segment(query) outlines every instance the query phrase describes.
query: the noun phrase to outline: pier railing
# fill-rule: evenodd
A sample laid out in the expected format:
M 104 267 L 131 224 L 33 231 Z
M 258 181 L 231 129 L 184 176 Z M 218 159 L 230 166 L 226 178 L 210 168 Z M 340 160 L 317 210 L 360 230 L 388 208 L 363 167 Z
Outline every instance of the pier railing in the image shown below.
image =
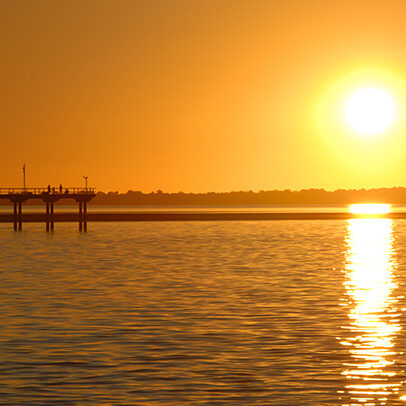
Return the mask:
M 49 189 L 48 187 L 44 188 L 39 187 L 37 188 L 0 188 L 0 195 L 5 195 L 26 194 L 31 195 L 54 194 L 94 194 L 96 189 L 95 188 L 71 187 L 63 187 L 61 192 L 60 187 L 51 188 Z

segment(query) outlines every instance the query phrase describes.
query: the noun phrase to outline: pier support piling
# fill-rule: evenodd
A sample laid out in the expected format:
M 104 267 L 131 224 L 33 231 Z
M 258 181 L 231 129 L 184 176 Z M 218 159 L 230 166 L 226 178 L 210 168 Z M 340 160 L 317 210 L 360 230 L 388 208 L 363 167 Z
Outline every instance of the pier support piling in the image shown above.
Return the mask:
M 86 232 L 87 232 L 87 202 L 83 202 L 83 231 Z
M 51 231 L 54 231 L 54 203 L 55 202 L 51 201 L 50 206 L 50 227 Z
M 50 227 L 49 214 L 49 202 L 46 202 L 46 231 L 49 231 Z
M 21 231 L 22 231 L 22 201 L 19 201 L 18 204 L 18 230 Z
M 13 212 L 13 221 L 14 231 L 17 231 L 18 216 L 17 215 L 17 202 L 13 202 L 14 211 Z
M 77 202 L 79 203 L 79 231 L 82 231 L 82 219 L 83 221 L 82 212 L 82 203 L 81 201 Z

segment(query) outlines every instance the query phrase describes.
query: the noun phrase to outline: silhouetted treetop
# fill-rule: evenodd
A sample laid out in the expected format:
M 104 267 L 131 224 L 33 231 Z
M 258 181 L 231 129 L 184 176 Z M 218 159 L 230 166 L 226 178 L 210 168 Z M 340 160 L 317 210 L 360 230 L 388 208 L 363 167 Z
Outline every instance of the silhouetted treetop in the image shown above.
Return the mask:
M 107 193 L 102 192 L 98 192 L 91 204 L 106 205 L 246 205 L 269 204 L 343 204 L 377 202 L 397 204 L 406 203 L 406 188 L 400 187 L 392 188 L 360 189 L 338 189 L 334 191 L 329 191 L 319 188 L 315 188 L 299 190 L 272 190 L 266 191 L 262 190 L 255 192 L 251 190 L 247 191 L 216 192 L 198 193 L 186 193 L 182 192 L 172 193 L 168 193 L 158 190 L 156 192 L 146 193 L 130 190 L 126 193 L 111 192 Z
M 299 205 L 306 204 L 321 205 L 330 204 L 375 203 L 406 204 L 406 188 L 400 187 L 391 188 L 359 189 L 338 189 L 330 192 L 320 188 L 315 188 L 299 190 L 262 190 L 255 192 L 251 190 L 245 191 L 190 193 L 179 192 L 175 193 L 169 193 L 159 190 L 149 193 L 139 191 L 129 190 L 125 193 L 120 193 L 116 191 L 105 192 L 99 191 L 90 204 L 95 205 L 162 206 L 194 206 L 215 205 L 219 206 L 240 205 L 273 205 L 290 204 Z M 66 205 L 73 204 L 68 200 L 61 200 L 57 204 Z M 34 205 L 42 203 L 36 200 L 30 200 L 26 203 Z M 0 205 L 9 205 L 5 200 L 0 200 Z

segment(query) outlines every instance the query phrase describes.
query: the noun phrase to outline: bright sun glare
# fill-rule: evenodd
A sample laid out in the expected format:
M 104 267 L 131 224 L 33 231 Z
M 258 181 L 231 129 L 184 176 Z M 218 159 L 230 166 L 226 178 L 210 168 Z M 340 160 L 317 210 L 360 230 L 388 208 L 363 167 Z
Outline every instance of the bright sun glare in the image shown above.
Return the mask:
M 345 106 L 345 116 L 348 123 L 352 129 L 358 133 L 365 135 L 373 135 L 381 132 L 387 128 L 393 121 L 395 114 L 395 103 L 391 96 L 385 91 L 379 88 L 371 87 L 367 87 L 354 92 L 349 98 Z
M 349 208 L 350 213 L 355 214 L 385 214 L 390 213 L 391 209 L 391 205 L 389 204 L 352 204 Z

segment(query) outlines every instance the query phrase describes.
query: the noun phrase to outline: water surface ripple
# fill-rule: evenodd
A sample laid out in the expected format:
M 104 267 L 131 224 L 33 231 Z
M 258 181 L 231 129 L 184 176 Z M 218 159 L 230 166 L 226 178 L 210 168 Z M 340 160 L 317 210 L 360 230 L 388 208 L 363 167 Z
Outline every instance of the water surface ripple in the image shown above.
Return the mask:
M 0 405 L 274 405 L 406 405 L 400 398 L 405 395 L 405 343 L 406 221 L 379 220 L 371 225 L 366 219 L 357 221 L 315 221 L 156 223 L 94 223 L 87 234 L 79 234 L 71 224 L 58 224 L 54 233 L 45 234 L 42 225 L 27 225 L 23 233 L 13 233 L 7 224 L 0 227 Z

